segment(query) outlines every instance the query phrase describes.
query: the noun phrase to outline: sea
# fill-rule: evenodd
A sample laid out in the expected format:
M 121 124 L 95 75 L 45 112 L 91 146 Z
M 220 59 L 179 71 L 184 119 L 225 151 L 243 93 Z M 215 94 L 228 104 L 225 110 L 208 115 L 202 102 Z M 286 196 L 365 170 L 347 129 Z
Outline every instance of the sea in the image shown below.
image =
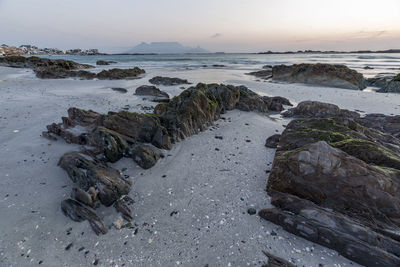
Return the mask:
M 400 73 L 400 53 L 339 54 L 251 54 L 212 53 L 208 54 L 168 54 L 146 55 L 113 55 L 75 56 L 71 55 L 41 56 L 44 57 L 73 60 L 77 62 L 95 65 L 97 60 L 107 60 L 117 62 L 111 66 L 123 68 L 137 66 L 142 68 L 161 69 L 192 70 L 206 68 L 221 68 L 229 70 L 235 70 L 252 71 L 259 70 L 265 65 L 278 65 L 283 64 L 287 65 L 303 63 L 317 63 L 342 64 L 363 74 L 367 78 L 379 75 L 392 75 Z

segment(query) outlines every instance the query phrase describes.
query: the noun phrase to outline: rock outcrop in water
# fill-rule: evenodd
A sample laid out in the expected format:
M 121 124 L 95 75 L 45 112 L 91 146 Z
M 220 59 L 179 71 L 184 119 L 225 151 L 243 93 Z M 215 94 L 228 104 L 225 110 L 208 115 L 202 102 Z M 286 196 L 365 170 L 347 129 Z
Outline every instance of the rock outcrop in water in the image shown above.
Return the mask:
M 296 64 L 291 66 L 283 65 L 272 66 L 272 80 L 293 83 L 300 83 L 323 86 L 324 86 L 358 90 L 366 88 L 363 75 L 354 70 L 352 70 L 343 65 L 317 64 Z
M 145 169 L 152 168 L 163 155 L 160 149 L 172 149 L 172 143 L 204 130 L 218 119 L 222 113 L 235 108 L 247 111 L 257 111 L 264 112 L 268 111 L 267 105 L 260 96 L 243 86 L 239 86 L 212 84 L 199 84 L 184 91 L 178 96 L 174 97 L 170 103 L 164 103 L 157 105 L 153 114 L 141 114 L 124 111 L 105 114 L 74 108 L 68 109 L 68 117 L 62 117 L 62 123 L 54 123 L 46 127 L 48 131 L 43 133 L 43 136 L 53 139 L 59 136 L 68 143 L 74 143 L 84 146 L 80 152 L 70 152 L 61 157 L 59 164 L 68 174 L 77 187 L 74 192 L 75 199 L 68 199 L 62 202 L 62 209 L 65 215 L 76 221 L 88 220 L 96 234 L 103 234 L 107 232 L 101 220 L 92 208 L 96 206 L 88 198 L 89 194 L 96 196 L 101 204 L 108 207 L 112 205 L 121 213 L 126 220 L 132 220 L 131 210 L 123 200 L 129 192 L 131 187 L 131 181 L 119 172 L 108 165 L 109 162 L 113 163 L 124 157 L 132 158 L 138 165 Z M 97 201 L 93 197 L 93 202 Z
M 400 181 L 400 140 L 389 133 L 392 128 L 383 122 L 383 128 L 378 128 L 376 117 L 362 118 L 330 104 L 309 101 L 301 103 L 292 111 L 291 116 L 302 117 L 290 122 L 281 136 L 268 182 L 267 190 L 272 199 L 272 203 L 276 208 L 263 210 L 259 213 L 261 217 L 280 225 L 286 230 L 297 235 L 335 250 L 344 256 L 366 266 L 399 266 L 400 262 Z M 394 122 L 398 118 L 380 115 L 386 121 Z M 310 111 L 315 111 L 314 117 Z
M 154 86 L 145 85 L 141 85 L 143 86 L 138 87 L 135 92 L 135 95 L 144 96 L 151 96 L 153 97 L 152 101 L 157 102 L 169 102 L 170 99 L 168 94 L 166 92 L 162 91 L 158 88 Z
M 187 84 L 191 84 L 186 79 L 174 78 L 157 76 L 152 78 L 148 81 L 152 84 L 157 85 L 171 86 L 176 85 Z
M 31 68 L 35 73 L 38 78 L 45 79 L 53 79 L 76 78 L 88 80 L 95 79 L 95 78 L 103 80 L 131 79 L 138 78 L 139 75 L 145 73 L 144 70 L 137 67 L 130 69 L 120 69 L 116 68 L 108 70 L 104 70 L 96 74 L 82 69 L 94 68 L 93 66 L 85 64 L 80 64 L 73 61 L 65 60 L 53 60 L 45 58 L 33 57 L 12 56 L 8 57 L 0 57 L 0 66 L 23 68 Z

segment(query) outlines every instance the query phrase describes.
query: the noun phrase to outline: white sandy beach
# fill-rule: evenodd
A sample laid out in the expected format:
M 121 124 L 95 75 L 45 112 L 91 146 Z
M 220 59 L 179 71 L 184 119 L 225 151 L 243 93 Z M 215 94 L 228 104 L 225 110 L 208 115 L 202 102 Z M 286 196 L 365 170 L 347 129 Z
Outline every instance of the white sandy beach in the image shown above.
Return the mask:
M 294 104 L 307 100 L 315 100 L 337 104 L 342 108 L 368 113 L 400 114 L 400 95 L 306 86 L 295 84 L 280 84 L 257 81 L 240 70 L 209 69 L 179 70 L 155 68 L 148 68 L 143 79 L 122 81 L 39 80 L 31 70 L 0 67 L 0 266 L 37 266 L 41 261 L 41 266 L 89 266 L 98 258 L 100 266 L 233 266 L 259 266 L 268 261 L 262 250 L 294 262 L 299 266 L 359 266 L 333 251 L 283 231 L 280 227 L 246 212 L 251 207 L 258 209 L 272 207 L 265 191 L 268 175 L 265 171 L 270 168 L 275 151 L 264 146 L 266 138 L 282 131 L 288 122 L 276 114 L 268 116 L 250 112 L 230 111 L 210 129 L 174 145 L 173 149 L 150 170 L 143 170 L 130 159 L 123 159 L 114 165 L 119 169 L 128 168 L 123 172 L 132 178 L 133 184 L 130 196 L 136 201 L 133 210 L 137 231 L 127 228 L 120 230 L 113 229 L 103 236 L 96 236 L 87 222 L 77 223 L 64 216 L 60 208 L 60 202 L 68 196 L 73 184 L 63 170 L 56 165 L 59 159 L 65 152 L 78 150 L 78 146 L 67 144 L 61 140 L 54 142 L 41 137 L 41 133 L 49 123 L 60 121 L 61 116 L 65 116 L 69 107 L 92 109 L 98 112 L 118 111 L 127 105 L 132 112 L 145 112 L 142 107 L 156 105 L 132 94 L 139 85 L 148 84 L 148 79 L 158 75 L 183 78 L 193 82 L 213 82 L 246 86 L 262 95 L 287 97 Z M 108 226 L 119 216 L 110 209 L 104 209 L 102 216 Z M 181 86 L 159 87 L 173 96 L 182 92 Z M 129 89 L 127 95 L 112 91 L 110 87 L 121 87 Z M 74 244 L 67 252 L 65 248 L 70 242 Z M 215 135 L 223 136 L 222 140 L 216 139 Z

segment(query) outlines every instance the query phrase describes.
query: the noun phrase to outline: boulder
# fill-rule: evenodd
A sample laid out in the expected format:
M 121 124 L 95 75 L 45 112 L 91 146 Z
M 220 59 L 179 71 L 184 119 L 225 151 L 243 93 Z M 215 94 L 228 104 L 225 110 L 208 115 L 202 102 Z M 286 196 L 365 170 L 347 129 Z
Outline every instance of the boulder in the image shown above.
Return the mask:
M 333 87 L 358 90 L 366 88 L 363 75 L 354 70 L 352 70 L 343 65 L 317 64 L 296 64 L 291 66 L 283 65 L 272 66 L 272 74 L 273 80 L 294 83 L 300 83 L 323 86 Z
M 277 148 L 277 146 L 278 146 L 281 135 L 280 134 L 276 134 L 274 135 L 273 135 L 267 138 L 265 145 L 266 147 L 271 148 Z
M 158 85 L 170 86 L 184 84 L 190 84 L 186 79 L 174 78 L 157 76 L 152 78 L 149 81 L 151 84 Z
M 244 86 L 237 86 L 236 88 L 239 90 L 240 96 L 239 100 L 236 105 L 236 108 L 240 110 L 247 111 L 253 111 L 266 112 L 268 111 L 268 107 L 262 97 L 257 94 L 246 87 Z
M 166 92 L 162 91 L 156 87 L 155 86 L 141 85 L 143 86 L 138 87 L 135 92 L 135 95 L 146 96 L 152 96 L 156 98 L 152 99 L 157 102 L 169 102 L 169 96 Z
M 340 109 L 337 105 L 315 101 L 303 101 L 297 105 L 297 107 L 290 109 L 282 114 L 285 117 L 311 118 L 314 117 L 342 117 L 357 118 L 361 116 L 357 112 L 349 111 L 344 109 Z
M 131 151 L 130 154 L 133 159 L 138 165 L 144 169 L 148 169 L 154 166 L 157 162 L 163 155 L 161 151 L 155 147 L 149 145 L 143 144 L 138 144 L 140 145 L 136 145 Z
M 284 105 L 293 106 L 288 99 L 278 96 L 272 97 L 264 96 L 262 97 L 263 101 L 267 104 L 269 110 L 274 111 L 280 111 L 284 110 L 283 104 Z

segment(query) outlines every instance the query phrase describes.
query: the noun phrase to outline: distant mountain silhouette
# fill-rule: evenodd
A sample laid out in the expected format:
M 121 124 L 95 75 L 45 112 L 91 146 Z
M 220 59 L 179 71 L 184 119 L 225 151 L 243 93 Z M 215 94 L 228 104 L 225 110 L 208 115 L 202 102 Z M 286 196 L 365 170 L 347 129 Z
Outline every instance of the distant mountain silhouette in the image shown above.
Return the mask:
M 198 46 L 194 48 L 190 47 L 186 47 L 181 44 L 177 42 L 153 42 L 149 44 L 149 43 L 142 42 L 142 43 L 127 51 L 126 53 L 130 53 L 133 54 L 137 53 L 142 54 L 154 53 L 165 54 L 169 54 L 169 53 L 173 54 L 178 53 L 176 54 L 191 53 L 206 53 L 210 52 Z

